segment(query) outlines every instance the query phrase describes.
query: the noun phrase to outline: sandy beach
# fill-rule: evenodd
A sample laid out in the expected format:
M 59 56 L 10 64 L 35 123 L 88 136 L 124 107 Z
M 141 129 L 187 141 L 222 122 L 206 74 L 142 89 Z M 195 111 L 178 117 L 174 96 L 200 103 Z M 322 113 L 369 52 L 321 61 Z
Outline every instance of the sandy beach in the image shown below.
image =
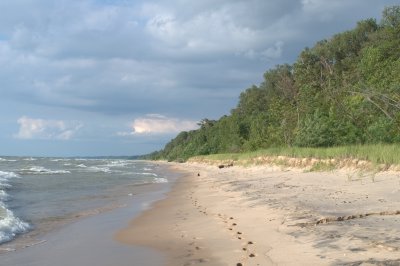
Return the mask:
M 148 247 L 164 252 L 167 257 L 167 265 L 400 265 L 400 172 L 383 172 L 374 174 L 355 170 L 337 170 L 329 172 L 307 172 L 303 169 L 284 169 L 280 167 L 262 166 L 243 167 L 239 166 L 227 167 L 220 169 L 215 165 L 186 163 L 172 165 L 173 169 L 184 173 L 164 200 L 159 201 L 114 236 L 117 240 L 126 244 Z

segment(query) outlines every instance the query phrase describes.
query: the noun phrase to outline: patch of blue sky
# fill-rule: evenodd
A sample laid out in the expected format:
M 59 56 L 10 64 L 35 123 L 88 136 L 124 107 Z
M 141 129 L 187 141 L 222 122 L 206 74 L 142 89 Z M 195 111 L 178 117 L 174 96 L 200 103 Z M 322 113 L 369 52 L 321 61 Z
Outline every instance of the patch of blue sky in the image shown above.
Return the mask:
M 9 40 L 9 37 L 6 35 L 0 33 L 0 41 L 5 41 Z

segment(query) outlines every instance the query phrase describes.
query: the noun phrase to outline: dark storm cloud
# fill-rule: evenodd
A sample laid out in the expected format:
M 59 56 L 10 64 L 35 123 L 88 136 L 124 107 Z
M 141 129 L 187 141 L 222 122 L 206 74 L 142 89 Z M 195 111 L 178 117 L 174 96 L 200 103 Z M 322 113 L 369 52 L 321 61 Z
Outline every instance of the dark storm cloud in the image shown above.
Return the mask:
M 149 106 L 156 104 L 161 112 L 163 105 L 170 110 L 172 104 L 179 114 L 181 101 L 191 101 L 201 117 L 202 105 L 196 104 L 199 95 L 214 97 L 220 90 L 231 97 L 252 84 L 260 81 L 264 71 L 275 64 L 292 60 L 296 55 L 289 53 L 302 49 L 302 45 L 310 45 L 319 37 L 327 37 L 337 30 L 351 27 L 355 20 L 354 9 L 360 10 L 358 17 L 378 14 L 373 1 L 343 1 L 304 0 L 300 1 L 283 0 L 275 1 L 256 0 L 248 1 L 199 1 L 188 5 L 188 1 L 155 1 L 151 2 L 123 1 L 20 1 L 1 4 L 1 35 L 10 37 L 1 42 L 0 51 L 3 64 L 0 74 L 8 84 L 5 88 L 18 93 L 13 96 L 30 95 L 29 100 L 42 104 L 69 106 L 73 108 L 91 109 L 100 112 L 122 112 L 147 113 Z M 230 108 L 222 107 L 219 113 Z M 144 106 L 143 101 L 149 102 Z
M 76 117 L 67 118 L 65 110 L 76 112 L 89 112 L 100 117 L 104 124 L 112 124 L 116 117 L 131 117 L 129 123 L 148 114 L 159 114 L 172 117 L 170 121 L 178 118 L 195 121 L 205 117 L 216 118 L 229 112 L 234 106 L 241 91 L 262 81 L 262 75 L 269 68 L 277 64 L 291 63 L 305 46 L 311 46 L 317 41 L 355 26 L 358 20 L 373 17 L 378 19 L 385 6 L 398 4 L 398 1 L 351 0 L 215 0 L 193 1 L 175 0 L 171 1 L 87 0 L 34 0 L 15 0 L 0 2 L 0 57 L 1 101 L 12 101 L 18 103 L 21 110 L 24 105 L 35 106 L 35 110 L 42 108 L 54 108 L 47 116 L 23 113 L 31 119 L 47 119 L 51 121 L 59 121 L 57 108 L 62 108 L 64 120 L 76 121 Z M 22 116 L 17 110 L 8 110 L 11 115 Z

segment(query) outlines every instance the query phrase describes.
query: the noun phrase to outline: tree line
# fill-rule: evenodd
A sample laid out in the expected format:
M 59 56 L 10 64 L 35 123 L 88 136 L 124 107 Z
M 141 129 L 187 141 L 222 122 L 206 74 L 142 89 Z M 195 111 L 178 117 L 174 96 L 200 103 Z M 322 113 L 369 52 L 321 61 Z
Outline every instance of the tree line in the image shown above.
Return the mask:
M 369 19 L 359 21 L 354 29 L 337 34 L 330 38 L 318 42 L 311 48 L 305 48 L 294 63 L 279 65 L 265 72 L 263 82 L 257 86 L 254 85 L 240 94 L 239 101 L 230 114 L 217 120 L 202 119 L 199 123 L 200 129 L 180 133 L 161 150 L 146 156 L 153 159 L 184 160 L 192 156 L 222 153 L 242 152 L 279 146 L 324 147 L 355 144 L 390 143 L 400 142 L 400 5 L 384 8 L 381 20 Z

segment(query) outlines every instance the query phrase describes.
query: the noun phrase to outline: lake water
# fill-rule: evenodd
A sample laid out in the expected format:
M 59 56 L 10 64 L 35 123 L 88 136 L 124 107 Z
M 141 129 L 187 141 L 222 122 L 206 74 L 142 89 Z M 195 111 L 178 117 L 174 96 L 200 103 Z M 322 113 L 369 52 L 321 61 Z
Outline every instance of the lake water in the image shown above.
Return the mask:
M 120 207 L 130 198 L 145 191 L 152 184 L 167 185 L 171 178 L 164 168 L 154 163 L 142 161 L 110 159 L 54 158 L 7 157 L 0 157 L 0 253 L 17 250 L 18 248 L 37 244 L 44 240 L 43 235 L 70 222 L 83 217 L 91 216 Z

